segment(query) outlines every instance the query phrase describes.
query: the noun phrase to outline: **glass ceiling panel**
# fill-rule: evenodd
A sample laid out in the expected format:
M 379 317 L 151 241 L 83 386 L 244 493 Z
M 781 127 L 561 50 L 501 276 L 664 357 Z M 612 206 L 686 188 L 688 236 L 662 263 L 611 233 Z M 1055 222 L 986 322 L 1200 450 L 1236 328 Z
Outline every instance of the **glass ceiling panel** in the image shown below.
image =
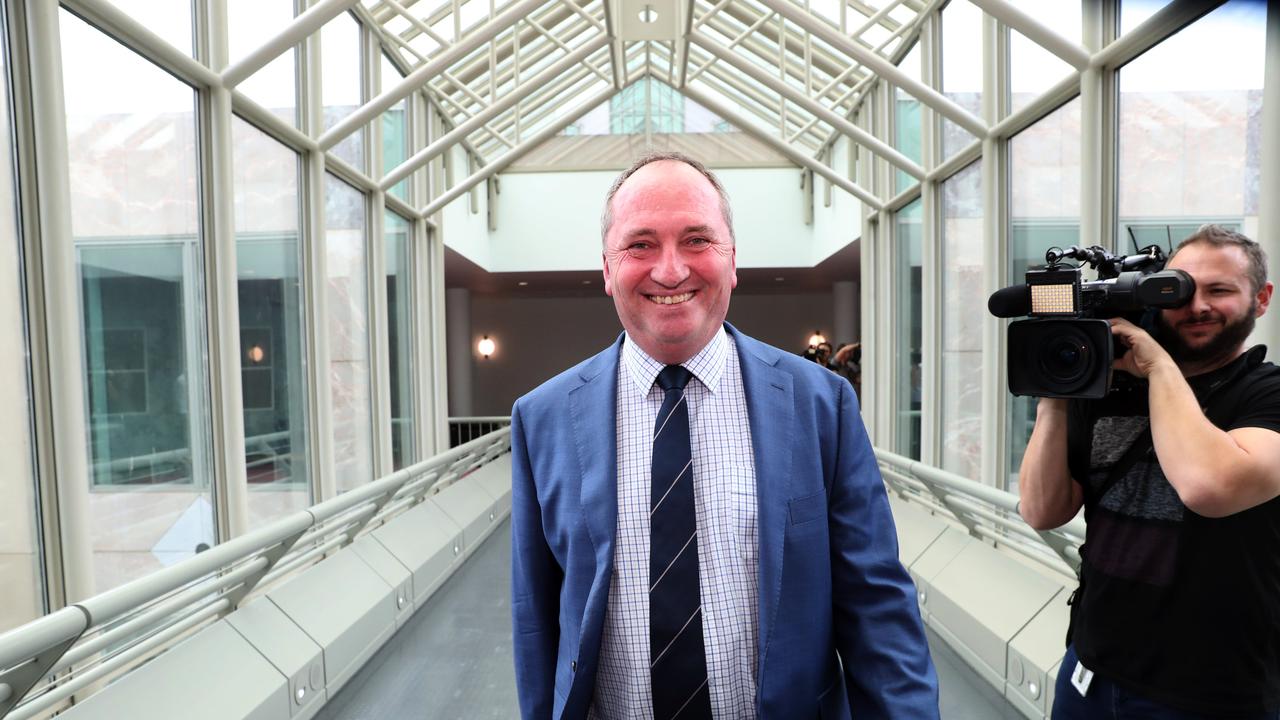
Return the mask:
M 650 40 L 619 16 L 606 19 L 603 0 L 549 0 L 433 77 L 423 89 L 436 99 L 450 125 L 456 126 L 483 112 L 485 119 L 467 138 L 485 160 L 504 154 L 538 132 L 581 110 L 581 103 L 611 85 L 624 87 L 613 99 L 588 112 L 568 126 L 561 135 L 633 133 L 642 127 L 653 133 L 721 133 L 732 128 L 726 120 L 678 91 L 680 81 L 749 124 L 763 145 L 782 143 L 810 156 L 826 146 L 835 130 L 795 100 L 802 95 L 844 116 L 857 100 L 870 73 L 842 50 L 767 7 L 773 0 L 694 0 L 690 3 L 696 27 L 686 47 L 676 37 Z M 400 52 L 412 70 L 448 51 L 456 37 L 478 32 L 514 0 L 465 0 L 455 9 L 452 0 L 400 0 L 414 21 L 402 17 L 383 0 L 363 0 L 368 12 L 382 27 L 389 51 Z M 887 59 L 905 42 L 916 42 L 919 10 L 936 5 L 918 0 L 786 0 L 845 37 Z M 570 65 L 558 79 L 536 77 L 587 43 L 601 43 L 587 62 Z M 785 95 L 735 66 L 741 63 L 785 84 Z M 603 33 L 622 33 L 622 67 L 614 67 L 617 36 Z M 713 55 L 700 42 L 717 49 Z M 488 110 L 500 101 L 505 107 Z M 536 78 L 541 87 L 529 87 Z

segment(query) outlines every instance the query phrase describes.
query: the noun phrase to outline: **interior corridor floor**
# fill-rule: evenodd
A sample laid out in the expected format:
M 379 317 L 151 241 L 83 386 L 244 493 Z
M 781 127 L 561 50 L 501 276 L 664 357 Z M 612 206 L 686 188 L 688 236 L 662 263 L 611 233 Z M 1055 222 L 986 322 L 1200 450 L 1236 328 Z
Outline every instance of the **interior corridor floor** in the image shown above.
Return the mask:
M 510 629 L 510 531 L 508 519 L 317 715 L 317 720 L 385 720 L 389 719 L 458 720 L 505 720 L 518 717 Z M 941 687 L 941 713 L 943 720 L 1002 720 L 1022 717 L 931 632 L 929 639 Z

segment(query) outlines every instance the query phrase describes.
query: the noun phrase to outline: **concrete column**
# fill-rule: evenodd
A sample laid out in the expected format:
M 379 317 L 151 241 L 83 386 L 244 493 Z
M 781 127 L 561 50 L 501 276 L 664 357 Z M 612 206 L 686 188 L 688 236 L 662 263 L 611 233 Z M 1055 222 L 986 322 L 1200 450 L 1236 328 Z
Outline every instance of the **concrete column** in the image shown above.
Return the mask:
M 449 415 L 453 417 L 473 415 L 472 388 L 472 367 L 473 359 L 471 321 L 471 304 L 470 291 L 465 288 L 451 288 L 446 290 L 447 363 L 448 375 L 448 401 Z
M 831 340 L 833 344 L 841 342 L 854 342 L 859 340 L 859 322 L 860 316 L 859 283 L 855 281 L 838 281 L 832 284 L 833 308 L 833 324 Z

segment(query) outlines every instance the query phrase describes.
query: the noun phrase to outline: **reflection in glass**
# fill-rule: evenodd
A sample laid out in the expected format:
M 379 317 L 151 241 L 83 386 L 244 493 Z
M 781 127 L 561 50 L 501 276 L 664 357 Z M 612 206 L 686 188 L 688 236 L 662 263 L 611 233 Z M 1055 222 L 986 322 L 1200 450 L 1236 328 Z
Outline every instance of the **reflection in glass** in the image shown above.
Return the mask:
M 409 221 L 389 210 L 385 215 L 386 289 L 393 469 L 399 469 L 416 461 L 413 391 L 413 371 L 412 333 L 413 310 L 412 297 L 413 281 L 411 253 L 409 235 L 411 227 Z
M 229 60 L 233 64 L 269 41 L 291 23 L 294 17 L 294 0 L 225 0 L 228 26 L 228 40 Z M 235 89 L 290 124 L 297 126 L 299 121 L 297 109 L 297 67 L 298 51 L 296 47 L 285 52 L 238 85 Z
M 1045 264 L 1045 251 L 1054 246 L 1065 248 L 1079 243 L 1081 112 L 1078 98 L 1064 105 L 1012 138 L 1009 143 L 1010 181 L 1011 186 L 1008 284 L 1023 283 L 1028 268 Z M 1037 402 L 1035 398 L 1008 396 L 1008 476 L 1005 489 L 1016 494 L 1018 471 L 1034 422 Z
M 408 159 L 410 142 L 407 112 L 409 98 L 404 98 L 382 114 L 382 132 L 383 174 L 387 173 Z M 381 61 L 382 87 L 384 92 L 399 83 L 404 78 L 384 54 Z M 389 192 L 402 200 L 408 201 L 409 186 L 410 178 L 406 178 L 390 188 Z
M 923 126 L 922 105 L 919 100 L 900 89 L 894 88 L 894 147 L 906 156 L 919 164 L 923 162 Z M 899 67 L 903 71 L 916 80 L 920 80 L 921 62 L 921 55 L 918 43 L 904 58 Z M 915 183 L 915 178 L 901 169 L 895 171 L 896 192 L 901 192 Z
M 982 117 L 982 11 L 967 0 L 951 0 L 942 11 L 942 39 L 941 88 L 945 96 L 977 117 Z M 946 117 L 942 121 L 942 143 L 943 159 L 947 159 L 976 140 L 975 136 Z
M 983 204 L 980 162 L 975 162 L 942 184 L 943 211 L 941 267 L 942 271 L 941 366 L 941 468 L 973 480 L 981 481 L 982 361 L 982 326 L 986 315 L 974 311 L 985 303 L 982 266 L 983 252 Z
M 1204 222 L 1214 222 L 1238 227 L 1248 236 L 1257 238 L 1261 147 L 1266 4 L 1234 0 L 1211 12 L 1119 70 L 1119 240 L 1125 250 L 1151 243 L 1175 244 Z M 1232 48 L 1230 53 L 1205 53 L 1207 47 Z
M 342 13 L 325 24 L 321 31 L 322 88 L 324 129 L 328 130 L 359 107 L 362 102 L 363 57 L 360 24 L 348 13 Z M 334 154 L 357 169 L 365 170 L 365 156 L 364 147 L 365 129 L 362 127 L 344 138 L 331 149 Z
M 214 543 L 203 287 L 203 256 L 197 188 L 195 91 L 64 10 L 60 14 L 66 104 L 72 227 L 80 282 L 90 471 L 87 486 L 96 589 L 102 591 L 193 555 L 199 545 Z
M 249 486 L 249 528 L 255 528 L 295 510 L 307 508 L 312 502 L 307 435 L 306 378 L 302 340 L 303 306 L 299 233 L 298 155 L 237 116 L 232 127 L 234 175 L 241 374 L 246 474 Z
M 922 377 L 921 373 L 922 327 L 922 221 L 921 202 L 918 198 L 898 212 L 895 217 L 896 267 L 894 281 L 897 296 L 895 326 L 897 330 L 895 339 L 897 364 L 897 416 L 896 446 L 899 453 L 914 459 L 920 460 Z
M 19 238 L 10 125 L 7 50 L 0 34 L 0 111 L 0 147 L 6 148 L 0 163 L 0 342 L 7 350 L 0 354 L 0 376 L 7 380 L 0 384 L 0 421 L 6 431 L 0 434 L 0 457 L 5 457 L 5 472 L 0 477 L 0 496 L 5 500 L 0 506 L 0 633 L 41 616 L 46 610 L 39 518 L 39 500 L 33 458 L 32 406 Z
M 1010 94 L 1009 103 L 1010 113 L 1015 112 L 1028 104 L 1039 95 L 1075 71 L 1071 65 L 1016 31 L 1009 30 L 1010 74 Z M 1013 4 L 1069 40 L 1079 43 L 1082 35 L 1082 8 L 1080 0 L 1014 0 Z
M 325 221 L 325 250 L 327 273 L 329 364 L 336 488 L 339 493 L 361 486 L 373 480 L 373 459 L 367 268 L 365 196 L 354 188 L 330 174 L 326 174 Z

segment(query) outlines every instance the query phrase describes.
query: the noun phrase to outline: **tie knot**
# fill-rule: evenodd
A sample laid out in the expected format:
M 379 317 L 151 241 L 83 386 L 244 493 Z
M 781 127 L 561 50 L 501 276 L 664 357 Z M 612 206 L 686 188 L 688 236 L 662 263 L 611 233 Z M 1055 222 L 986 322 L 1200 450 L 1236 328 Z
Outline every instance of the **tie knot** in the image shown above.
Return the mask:
M 683 390 L 692 377 L 692 373 L 681 365 L 667 365 L 660 373 L 657 380 L 658 384 L 664 391 L 679 390 Z

